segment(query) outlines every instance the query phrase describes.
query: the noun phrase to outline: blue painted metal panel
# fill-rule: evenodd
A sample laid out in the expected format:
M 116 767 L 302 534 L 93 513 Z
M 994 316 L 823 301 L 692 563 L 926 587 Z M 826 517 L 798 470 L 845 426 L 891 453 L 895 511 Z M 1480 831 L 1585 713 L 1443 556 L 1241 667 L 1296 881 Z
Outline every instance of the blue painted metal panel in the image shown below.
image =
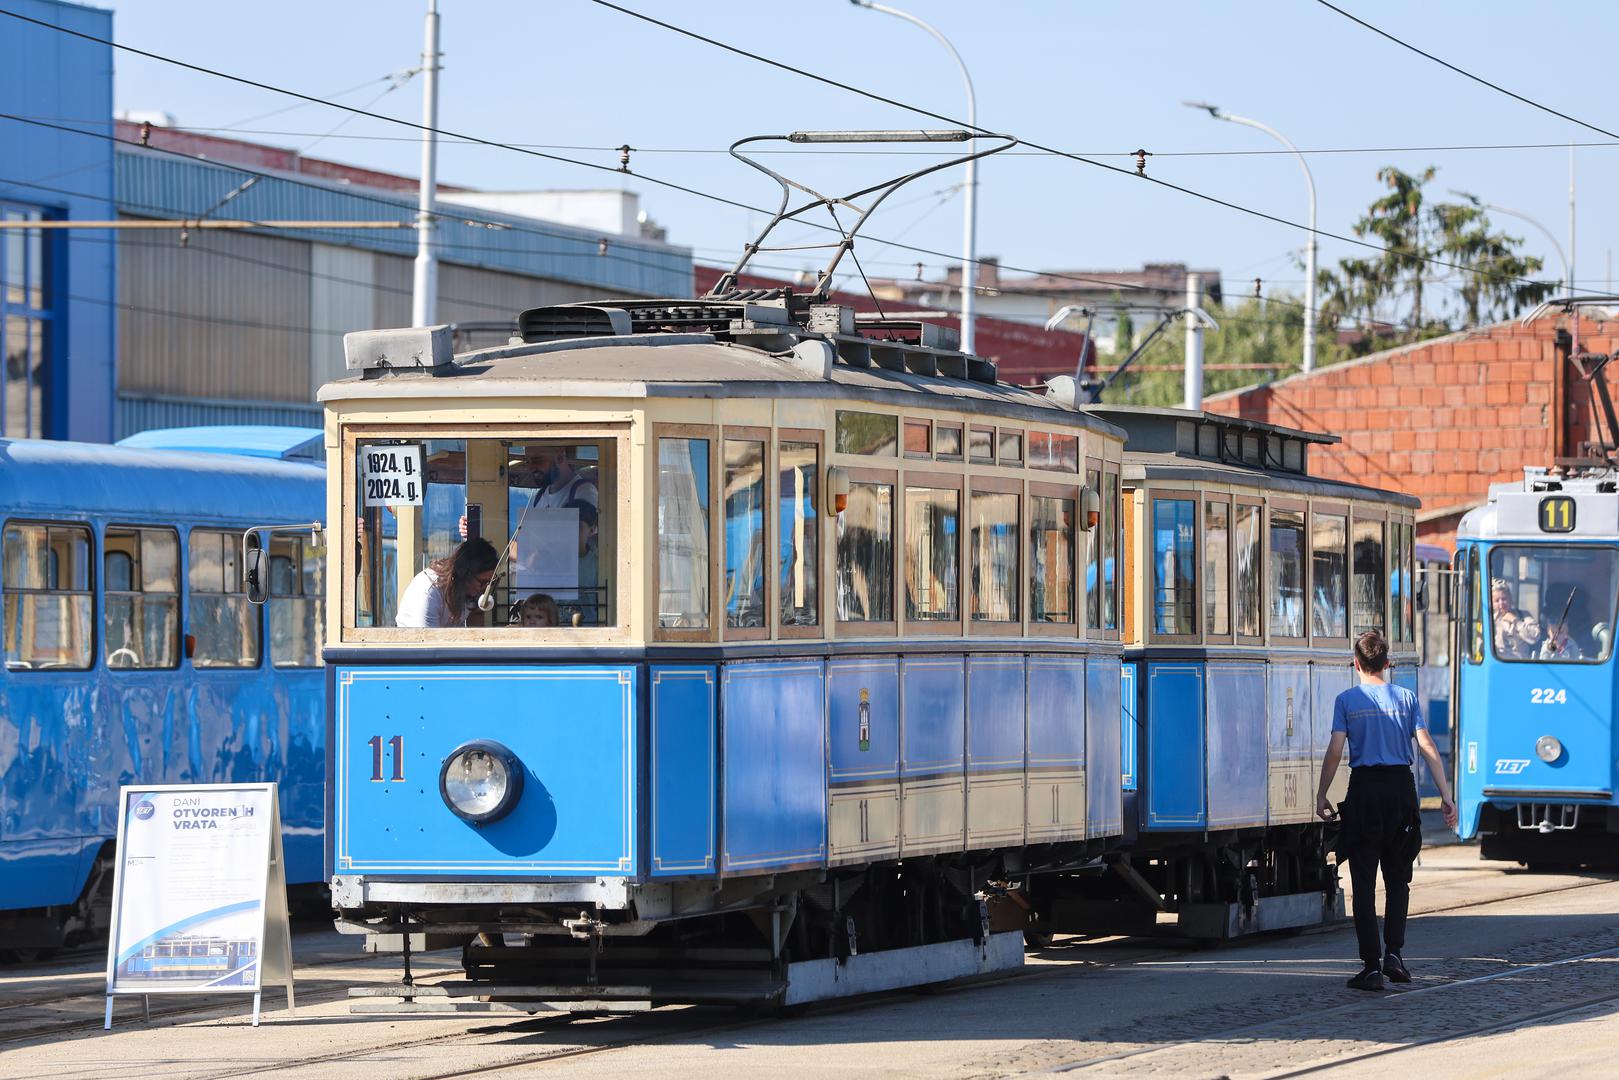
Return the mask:
M 1122 676 L 1118 657 L 1093 655 L 1087 658 L 1086 724 L 1087 798 L 1086 830 L 1088 836 L 1116 836 L 1123 832 L 1123 795 L 1121 771 L 1116 764 L 1121 760 L 1120 727 L 1113 721 L 1121 712 Z
M 1121 664 L 1121 702 L 1120 717 L 1121 739 L 1121 784 L 1123 791 L 1132 792 L 1138 789 L 1138 738 L 1140 727 L 1138 722 L 1139 692 L 1138 664 L 1133 661 Z
M 342 668 L 336 673 L 333 852 L 336 873 L 514 876 L 632 875 L 637 869 L 639 735 L 636 704 L 637 668 L 626 666 L 456 666 Z M 441 763 L 457 746 L 472 739 L 491 739 L 508 747 L 524 765 L 522 797 L 507 816 L 480 826 L 463 821 L 446 807 L 437 788 Z M 393 772 L 386 739 L 403 739 L 404 782 L 373 780 L 373 737 L 384 739 L 385 777 Z
M 827 663 L 829 730 L 829 779 L 833 787 L 899 778 L 899 663 L 897 658 L 865 658 L 856 660 L 835 660 Z
M 1203 829 L 1206 819 L 1204 751 L 1204 670 L 1199 664 L 1161 662 L 1147 664 L 1147 716 L 1145 769 L 1142 780 L 1145 789 L 1143 829 Z
M 963 772 L 965 750 L 965 686 L 963 658 L 904 659 L 901 663 L 903 690 L 902 696 L 901 777 L 909 779 Z
M 1347 664 L 1325 663 L 1317 661 L 1311 665 L 1312 709 L 1312 749 L 1316 767 L 1319 771 L 1320 760 L 1330 740 L 1335 701 L 1338 695 L 1352 686 L 1356 677 Z
M 1210 661 L 1207 667 L 1207 817 L 1210 828 L 1265 826 L 1268 812 L 1268 766 L 1266 704 L 1266 671 L 1264 663 Z
M 1025 751 L 1025 667 L 1022 657 L 978 656 L 967 659 L 968 703 L 967 771 L 971 775 L 1023 771 Z
M 1310 667 L 1307 663 L 1274 663 L 1270 664 L 1267 717 L 1267 737 L 1269 753 L 1273 761 L 1309 761 L 1312 744 L 1312 702 Z
M 1077 657 L 1030 657 L 1028 662 L 1029 726 L 1029 767 L 1031 772 L 1043 769 L 1069 769 L 1083 766 L 1085 759 L 1085 659 Z
M 179 427 L 143 431 L 120 439 L 116 445 L 140 449 L 178 450 L 230 454 L 279 460 L 322 461 L 324 457 L 322 445 L 324 434 L 321 428 L 263 424 L 253 425 L 235 424 Z
M 722 672 L 723 840 L 722 870 L 760 870 L 825 862 L 827 835 L 825 664 L 818 662 L 745 662 L 726 666 Z
M 651 874 L 655 877 L 711 874 L 717 867 L 716 824 L 717 790 L 717 720 L 716 669 L 710 666 L 652 666 L 650 673 Z

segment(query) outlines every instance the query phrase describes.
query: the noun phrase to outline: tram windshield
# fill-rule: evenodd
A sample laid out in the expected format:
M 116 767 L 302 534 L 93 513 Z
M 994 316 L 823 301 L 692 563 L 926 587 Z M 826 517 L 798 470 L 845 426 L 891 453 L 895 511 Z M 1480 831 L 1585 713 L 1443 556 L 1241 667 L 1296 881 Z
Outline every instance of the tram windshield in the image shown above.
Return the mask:
M 1498 546 L 1491 551 L 1489 607 L 1495 655 L 1500 660 L 1556 663 L 1603 662 L 1611 655 L 1616 598 L 1619 594 L 1619 549 L 1581 546 Z
M 616 625 L 613 501 L 616 494 L 613 439 L 480 438 L 416 439 L 359 439 L 354 450 L 352 502 L 357 531 L 354 601 L 348 613 L 350 626 L 455 629 L 469 627 L 599 627 Z M 478 604 L 486 588 L 493 607 L 486 611 Z

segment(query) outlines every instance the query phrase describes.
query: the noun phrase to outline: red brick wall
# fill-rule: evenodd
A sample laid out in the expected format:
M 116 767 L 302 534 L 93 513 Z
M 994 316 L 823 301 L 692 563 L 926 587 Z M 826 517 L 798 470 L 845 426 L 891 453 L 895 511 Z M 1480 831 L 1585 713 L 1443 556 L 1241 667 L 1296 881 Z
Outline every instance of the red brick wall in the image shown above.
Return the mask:
M 1570 321 L 1545 317 L 1528 326 L 1510 322 L 1369 356 L 1268 385 L 1210 397 L 1206 409 L 1341 436 L 1341 444 L 1311 448 L 1311 474 L 1411 493 L 1423 500 L 1422 515 L 1455 508 L 1419 524 L 1419 540 L 1451 547 L 1459 513 L 1485 499 L 1490 482 L 1519 478 L 1525 465 L 1551 465 L 1556 458 L 1575 455 L 1582 441 L 1592 438 L 1592 392 L 1555 345 L 1556 330 Z M 1619 346 L 1619 324 L 1581 321 L 1581 345 L 1589 351 L 1606 352 Z

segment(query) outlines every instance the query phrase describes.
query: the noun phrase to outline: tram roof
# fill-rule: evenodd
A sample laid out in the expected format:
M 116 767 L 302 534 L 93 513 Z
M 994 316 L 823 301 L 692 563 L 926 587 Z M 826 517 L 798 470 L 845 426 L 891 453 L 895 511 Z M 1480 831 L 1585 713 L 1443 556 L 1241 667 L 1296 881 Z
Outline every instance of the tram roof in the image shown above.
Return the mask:
M 355 376 L 326 384 L 317 395 L 322 402 L 380 400 L 512 397 L 675 398 L 797 397 L 889 404 L 902 408 L 957 409 L 1039 423 L 1084 429 L 1123 439 L 1119 426 L 1036 392 L 1006 384 L 835 363 L 824 377 L 794 365 L 784 356 L 703 333 L 654 333 L 570 339 L 495 347 L 456 356 L 453 364 L 432 368 L 394 370 L 383 376 Z
M 275 523 L 310 521 L 324 517 L 324 468 L 316 465 L 217 453 L 153 450 L 61 441 L 0 439 L 0 517 L 113 515 L 135 524 L 175 521 Z
M 1422 505 L 1420 499 L 1411 495 L 1345 482 L 1282 471 L 1262 469 L 1239 463 L 1207 460 L 1171 452 L 1135 452 L 1127 450 L 1124 460 L 1124 476 L 1128 479 L 1155 481 L 1183 481 L 1247 486 L 1278 493 L 1383 503 L 1417 509 Z

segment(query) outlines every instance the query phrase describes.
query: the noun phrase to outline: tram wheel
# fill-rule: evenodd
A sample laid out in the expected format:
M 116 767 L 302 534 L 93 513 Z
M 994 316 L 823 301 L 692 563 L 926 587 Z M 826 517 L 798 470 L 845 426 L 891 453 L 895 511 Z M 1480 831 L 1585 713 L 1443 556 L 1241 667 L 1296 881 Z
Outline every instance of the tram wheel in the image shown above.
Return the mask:
M 1026 947 L 1037 949 L 1049 948 L 1053 943 L 1055 937 L 1053 932 L 1024 929 L 1023 934 Z
M 32 964 L 50 960 L 58 954 L 59 948 L 39 947 L 37 948 L 14 948 L 6 950 L 0 950 L 0 961 L 18 964 Z

